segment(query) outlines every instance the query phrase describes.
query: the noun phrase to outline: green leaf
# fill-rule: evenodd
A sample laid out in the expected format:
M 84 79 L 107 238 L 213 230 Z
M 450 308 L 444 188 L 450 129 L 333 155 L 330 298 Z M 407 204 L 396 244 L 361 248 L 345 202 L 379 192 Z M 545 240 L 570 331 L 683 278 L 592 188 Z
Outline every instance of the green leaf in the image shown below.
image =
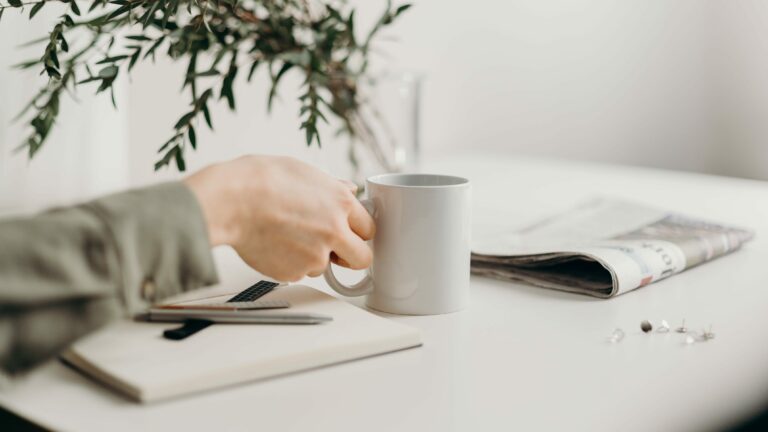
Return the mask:
M 50 41 L 50 36 L 46 36 L 38 38 L 37 38 L 24 43 L 19 45 L 16 46 L 20 48 L 36 45 L 42 42 L 46 41 Z
M 349 15 L 348 19 L 347 20 L 347 29 L 348 35 L 353 46 L 357 45 L 355 38 L 354 27 L 354 20 L 355 12 L 356 11 L 352 10 Z
M 72 11 L 75 15 L 80 16 L 81 14 L 81 12 L 78 6 L 77 5 L 76 0 L 70 0 L 71 8 Z
M 410 4 L 406 4 L 399 6 L 396 10 L 393 17 L 396 17 L 402 13 L 409 9 L 414 5 Z
M 169 29 L 169 19 L 171 15 L 176 12 L 175 11 L 176 7 L 178 7 L 178 3 L 177 1 L 174 8 L 173 6 L 173 10 L 170 10 L 171 8 L 170 4 L 168 5 L 166 10 L 163 10 L 163 18 L 161 24 L 161 28 L 164 29 Z
M 178 130 L 182 128 L 190 122 L 194 117 L 196 113 L 194 111 L 187 113 L 180 118 L 174 126 L 174 129 Z
M 229 108 L 233 110 L 235 109 L 235 101 L 232 87 L 233 83 L 231 79 L 225 78 L 222 83 L 222 88 L 220 94 L 220 98 L 226 98 Z
M 59 40 L 60 46 L 62 50 L 62 51 L 67 52 L 69 51 L 69 46 L 66 40 L 63 35 L 64 34 L 59 34 L 58 38 Z
M 151 55 L 154 61 L 154 53 L 157 48 L 161 45 L 165 38 L 165 36 L 161 36 L 161 37 L 157 39 L 149 49 L 148 49 L 143 58 L 145 59 Z
M 116 100 L 115 98 L 114 87 L 110 87 L 110 96 L 112 104 L 115 109 L 117 109 Z
M 179 150 L 178 144 L 167 152 L 155 165 L 155 170 L 159 170 L 160 168 L 169 164 L 171 160 Z M 171 142 L 175 141 L 176 137 L 173 137 Z
M 36 60 L 31 60 L 17 64 L 16 64 L 11 67 L 15 68 L 22 69 L 27 69 L 37 65 L 40 63 L 40 60 L 34 59 Z
M 303 67 L 307 67 L 311 60 L 311 55 L 307 50 L 303 50 L 299 52 L 291 52 L 285 53 L 279 56 L 279 60 L 280 59 L 287 63 L 295 65 L 299 65 Z
M 129 57 L 129 55 L 119 55 L 117 56 L 107 57 L 95 63 L 98 64 L 103 64 L 112 63 L 125 59 Z
M 107 79 L 102 79 L 102 81 L 96 92 L 97 94 L 111 87 L 112 83 L 114 82 L 114 78 L 109 78 Z
M 255 60 L 251 65 L 249 72 L 247 76 L 247 81 L 250 82 L 251 82 L 252 77 L 257 68 L 260 63 L 260 61 L 259 60 Z
M 203 105 L 202 109 L 204 116 L 204 118 L 210 130 L 213 130 L 212 121 L 210 113 L 208 108 L 207 105 Z
M 94 76 L 92 76 L 88 78 L 77 82 L 78 85 L 101 80 L 101 78 Z
M 146 36 L 142 35 L 130 35 L 125 37 L 128 39 L 139 41 L 151 41 L 152 39 Z
M 45 5 L 45 1 L 41 1 L 41 2 L 35 4 L 30 11 L 29 18 L 32 19 Z
M 228 103 L 229 108 L 234 111 L 235 109 L 235 99 L 233 91 L 233 84 L 235 79 L 238 72 L 238 69 L 236 61 L 237 55 L 237 51 L 234 51 L 233 53 L 228 71 L 222 83 L 222 87 L 220 95 L 220 98 L 226 98 Z
M 50 49 L 47 50 L 47 58 L 56 69 L 60 68 L 58 57 L 56 52 L 55 45 L 49 45 Z
M 227 51 L 226 49 L 221 49 L 217 54 L 211 66 L 211 70 L 215 69 L 216 67 L 223 58 L 226 55 Z
M 278 73 L 273 77 L 272 82 L 272 86 L 269 93 L 267 106 L 268 108 L 268 112 L 271 112 L 272 103 L 277 91 L 277 87 L 280 80 L 284 74 L 294 66 L 292 63 L 285 62 L 282 66 Z
M 172 144 L 173 144 L 183 136 L 183 134 L 181 133 L 177 133 L 168 140 L 158 149 L 158 153 L 162 152 L 164 150 Z
M 212 69 L 213 70 L 209 70 L 201 72 L 197 72 L 193 74 L 187 74 L 187 78 L 207 77 L 212 76 L 218 76 L 222 74 L 218 70 Z
M 49 77 L 58 79 L 62 78 L 60 73 L 57 69 L 46 65 L 45 70 Z
M 329 123 L 327 119 L 323 113 L 318 109 L 316 109 L 314 113 L 327 124 Z
M 188 131 L 188 137 L 191 145 L 193 149 L 196 149 L 197 147 L 196 135 L 194 127 L 190 125 Z
M 129 59 L 128 71 L 131 71 L 134 66 L 138 60 L 142 51 L 139 47 L 131 56 L 130 61 Z
M 21 0 L 8 0 L 8 3 L 12 6 L 17 8 L 23 6 L 23 4 Z
M 155 0 L 152 5 L 147 11 L 144 16 L 142 22 L 143 20 L 142 27 L 145 29 L 149 26 L 154 16 L 155 11 L 162 1 L 158 0 Z
M 306 125 L 305 130 L 305 134 L 307 146 L 311 146 L 314 137 L 317 142 L 319 148 L 321 145 L 319 134 L 314 124 L 310 125 Z
M 196 101 L 193 101 L 193 105 L 195 106 L 195 110 L 200 110 L 207 102 L 207 101 L 213 93 L 213 88 L 208 88 L 210 89 L 205 90 Z
M 113 78 L 117 76 L 118 72 L 118 67 L 113 65 L 104 68 L 99 71 L 98 76 L 99 78 L 106 79 Z
M 90 12 L 94 10 L 95 8 L 104 3 L 104 0 L 93 0 L 91 6 L 90 6 L 88 11 Z
M 1 9 L 0 10 L 0 20 L 1 20 L 3 15 L 5 11 L 5 8 Z
M 182 151 L 181 150 L 177 150 L 174 155 L 176 164 L 177 167 L 180 172 L 184 172 L 186 170 L 186 166 Z M 176 148 L 179 149 L 179 147 Z
M 106 21 L 110 21 L 119 16 L 127 12 L 133 7 L 135 7 L 130 4 L 126 4 L 115 10 L 106 17 Z
M 190 56 L 185 79 L 183 84 L 182 89 L 189 85 L 191 89 L 192 98 L 196 99 L 197 92 L 196 79 L 189 76 L 196 74 L 197 56 L 197 52 L 193 52 Z

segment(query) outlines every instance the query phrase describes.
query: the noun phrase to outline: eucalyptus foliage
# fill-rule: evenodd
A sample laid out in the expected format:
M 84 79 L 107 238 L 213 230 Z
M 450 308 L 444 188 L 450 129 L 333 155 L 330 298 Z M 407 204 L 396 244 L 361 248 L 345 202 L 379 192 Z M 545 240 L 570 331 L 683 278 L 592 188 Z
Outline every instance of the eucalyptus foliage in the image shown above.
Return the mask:
M 154 166 L 158 169 L 174 162 L 179 170 L 185 171 L 184 150 L 197 148 L 196 119 L 202 118 L 209 129 L 214 129 L 209 106 L 217 99 L 224 100 L 231 110 L 236 109 L 235 80 L 244 76 L 249 83 L 257 69 L 267 68 L 271 81 L 267 104 L 271 109 L 281 79 L 292 69 L 303 73 L 300 118 L 307 145 L 320 144 L 318 125 L 329 113 L 340 119 L 344 131 L 354 136 L 366 133 L 367 126 L 359 117 L 358 82 L 366 72 L 371 44 L 377 33 L 411 6 L 407 4 L 394 7 L 388 0 L 384 12 L 362 39 L 355 35 L 355 12 L 341 1 L 281 0 L 92 0 L 88 2 L 72 0 L 0 0 L 0 20 L 8 8 L 27 12 L 31 20 L 43 7 L 58 8 L 62 14 L 46 37 L 35 42 L 45 45 L 41 57 L 22 63 L 18 68 L 38 68 L 48 81 L 20 113 L 18 118 L 28 118 L 32 131 L 20 148 L 33 158 L 49 136 L 59 114 L 62 94 L 82 85 L 93 85 L 97 93 L 108 93 L 116 107 L 113 86 L 117 78 L 130 72 L 137 63 L 163 55 L 187 65 L 182 85 L 190 98 L 190 105 L 173 127 L 173 135 L 159 147 L 160 158 Z

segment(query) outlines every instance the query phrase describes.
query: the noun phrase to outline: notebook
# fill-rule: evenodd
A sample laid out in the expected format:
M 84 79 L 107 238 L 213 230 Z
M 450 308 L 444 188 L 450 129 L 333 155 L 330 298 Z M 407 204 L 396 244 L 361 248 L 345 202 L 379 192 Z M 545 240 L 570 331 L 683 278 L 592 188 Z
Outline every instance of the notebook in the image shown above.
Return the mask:
M 270 299 L 285 299 L 291 303 L 291 311 L 322 314 L 334 317 L 332 322 L 315 325 L 272 325 L 216 324 L 182 341 L 170 341 L 162 337 L 163 330 L 178 324 L 122 321 L 109 326 L 77 342 L 62 355 L 62 359 L 85 374 L 105 384 L 130 398 L 144 403 L 347 361 L 414 347 L 422 345 L 419 330 L 373 314 L 308 286 L 292 285 L 277 290 L 269 295 Z

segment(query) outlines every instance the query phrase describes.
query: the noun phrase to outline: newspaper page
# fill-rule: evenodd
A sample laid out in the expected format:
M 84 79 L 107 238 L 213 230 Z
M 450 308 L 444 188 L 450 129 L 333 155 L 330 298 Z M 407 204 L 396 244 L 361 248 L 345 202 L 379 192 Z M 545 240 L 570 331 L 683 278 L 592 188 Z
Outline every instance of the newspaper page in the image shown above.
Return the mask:
M 607 298 L 622 294 L 665 278 L 738 249 L 743 244 L 753 238 L 754 233 L 750 230 L 722 225 L 667 212 L 638 204 L 612 199 L 599 199 L 590 201 L 567 212 L 550 217 L 515 232 L 475 245 L 472 255 L 472 273 L 506 280 L 520 281 L 543 287 Z

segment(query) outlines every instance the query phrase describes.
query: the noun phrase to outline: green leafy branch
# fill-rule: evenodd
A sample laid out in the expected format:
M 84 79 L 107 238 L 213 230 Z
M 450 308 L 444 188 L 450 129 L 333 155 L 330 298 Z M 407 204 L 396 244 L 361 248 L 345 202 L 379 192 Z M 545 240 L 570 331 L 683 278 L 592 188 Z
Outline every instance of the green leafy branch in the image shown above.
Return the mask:
M 324 112 L 332 114 L 342 122 L 347 133 L 354 135 L 361 132 L 357 83 L 367 70 L 370 48 L 377 34 L 411 6 L 405 5 L 394 7 L 388 0 L 384 12 L 365 36 L 359 40 L 355 34 L 355 11 L 345 7 L 343 2 L 296 0 L 91 0 L 88 10 L 83 14 L 75 0 L 28 1 L 7 0 L 7 5 L 0 4 L 0 20 L 6 9 L 29 9 L 30 20 L 46 5 L 56 3 L 63 14 L 46 38 L 35 41 L 45 44 L 42 56 L 20 64 L 20 68 L 38 68 L 49 79 L 19 116 L 31 115 L 29 121 L 32 131 L 21 147 L 33 157 L 47 140 L 59 114 L 61 93 L 73 93 L 79 85 L 97 84 L 96 93 L 109 92 L 115 106 L 114 84 L 120 76 L 131 72 L 137 64 L 162 54 L 176 61 L 186 61 L 187 69 L 183 78 L 182 90 L 189 90 L 191 109 L 182 115 L 173 127 L 173 134 L 159 149 L 160 157 L 154 168 L 159 169 L 173 162 L 179 170 L 185 171 L 185 150 L 198 148 L 195 120 L 202 116 L 209 128 L 214 129 L 208 104 L 217 96 L 232 110 L 236 109 L 235 87 L 241 70 L 247 70 L 246 80 L 250 82 L 257 70 L 265 64 L 271 81 L 266 106 L 271 110 L 283 77 L 292 70 L 303 72 L 300 115 L 307 145 L 320 144 L 318 121 L 328 121 Z M 72 48 L 68 42 L 72 34 L 87 34 L 86 42 Z

